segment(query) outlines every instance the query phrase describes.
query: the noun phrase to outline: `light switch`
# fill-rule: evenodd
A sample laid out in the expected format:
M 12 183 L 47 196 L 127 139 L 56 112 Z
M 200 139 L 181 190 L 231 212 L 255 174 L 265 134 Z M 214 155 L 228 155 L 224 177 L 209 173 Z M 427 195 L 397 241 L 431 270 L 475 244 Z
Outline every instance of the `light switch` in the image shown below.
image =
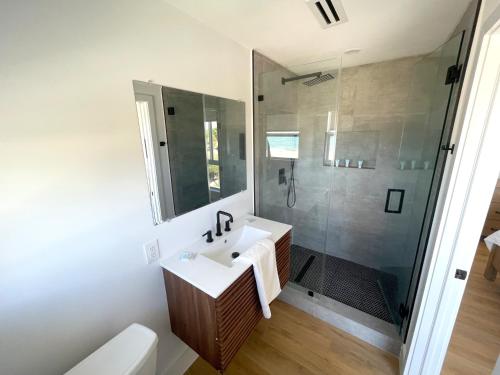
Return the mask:
M 145 253 L 147 264 L 150 264 L 159 260 L 160 255 L 158 241 L 157 239 L 154 240 L 144 244 L 143 247 Z

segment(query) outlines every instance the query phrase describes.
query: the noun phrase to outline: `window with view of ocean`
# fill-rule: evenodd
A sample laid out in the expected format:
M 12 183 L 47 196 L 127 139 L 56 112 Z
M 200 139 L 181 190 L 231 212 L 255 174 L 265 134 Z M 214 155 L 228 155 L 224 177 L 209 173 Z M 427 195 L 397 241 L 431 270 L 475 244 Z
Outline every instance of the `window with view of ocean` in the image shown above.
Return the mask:
M 266 132 L 267 150 L 267 156 L 271 158 L 292 159 L 298 159 L 299 155 L 299 145 L 300 131 L 270 131 Z

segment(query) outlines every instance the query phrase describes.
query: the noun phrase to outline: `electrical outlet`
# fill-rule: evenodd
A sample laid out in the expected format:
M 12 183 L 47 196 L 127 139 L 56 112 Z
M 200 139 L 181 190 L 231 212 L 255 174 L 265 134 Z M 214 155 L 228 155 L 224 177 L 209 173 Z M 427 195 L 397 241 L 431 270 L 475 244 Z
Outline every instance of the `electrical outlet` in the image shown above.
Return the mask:
M 147 264 L 150 264 L 159 260 L 160 255 L 158 241 L 157 239 L 154 240 L 144 244 L 143 247 L 145 253 Z

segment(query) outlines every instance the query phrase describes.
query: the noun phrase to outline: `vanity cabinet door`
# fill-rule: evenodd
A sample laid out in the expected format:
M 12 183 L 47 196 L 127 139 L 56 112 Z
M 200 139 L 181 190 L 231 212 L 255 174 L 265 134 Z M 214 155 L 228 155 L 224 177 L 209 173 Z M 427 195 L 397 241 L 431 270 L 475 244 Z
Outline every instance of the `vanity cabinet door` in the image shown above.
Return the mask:
M 215 309 L 215 299 L 176 275 L 164 269 L 163 271 L 167 297 L 171 328 L 172 332 L 188 345 L 203 358 L 209 362 L 217 369 L 219 362 L 219 346 L 216 341 L 217 325 Z
M 263 317 L 255 281 L 253 270 L 250 266 L 217 300 L 215 305 L 217 326 L 218 331 L 216 340 L 219 344 L 220 348 L 220 365 L 219 369 L 225 369 L 238 350 L 251 333 L 258 322 Z
M 216 312 L 218 332 L 217 342 L 220 344 L 220 369 L 225 369 L 238 350 L 251 333 L 256 325 L 263 316 L 258 294 L 253 268 L 249 267 L 216 301 Z M 282 289 L 289 279 L 290 267 L 290 246 L 291 238 L 290 231 L 275 243 L 277 265 L 280 282 Z

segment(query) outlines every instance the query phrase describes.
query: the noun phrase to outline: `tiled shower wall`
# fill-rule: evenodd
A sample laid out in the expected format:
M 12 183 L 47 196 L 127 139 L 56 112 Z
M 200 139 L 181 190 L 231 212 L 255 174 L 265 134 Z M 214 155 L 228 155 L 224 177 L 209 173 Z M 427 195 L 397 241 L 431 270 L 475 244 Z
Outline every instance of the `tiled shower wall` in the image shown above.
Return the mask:
M 330 221 L 327 239 L 326 252 L 373 268 L 389 270 L 394 267 L 411 267 L 415 253 L 408 242 L 410 231 L 419 233 L 420 228 L 409 228 L 414 208 L 416 182 L 424 175 L 431 175 L 431 170 L 422 170 L 426 157 L 423 153 L 434 80 L 437 73 L 437 67 L 433 58 L 418 56 L 344 69 L 342 75 L 340 111 L 338 127 L 338 141 L 354 132 L 377 142 L 374 169 L 356 169 L 334 168 L 333 188 Z M 388 213 L 384 212 L 388 189 L 405 189 L 405 195 L 401 214 Z M 344 158 L 338 151 L 336 158 Z M 416 169 L 411 169 L 412 159 Z

